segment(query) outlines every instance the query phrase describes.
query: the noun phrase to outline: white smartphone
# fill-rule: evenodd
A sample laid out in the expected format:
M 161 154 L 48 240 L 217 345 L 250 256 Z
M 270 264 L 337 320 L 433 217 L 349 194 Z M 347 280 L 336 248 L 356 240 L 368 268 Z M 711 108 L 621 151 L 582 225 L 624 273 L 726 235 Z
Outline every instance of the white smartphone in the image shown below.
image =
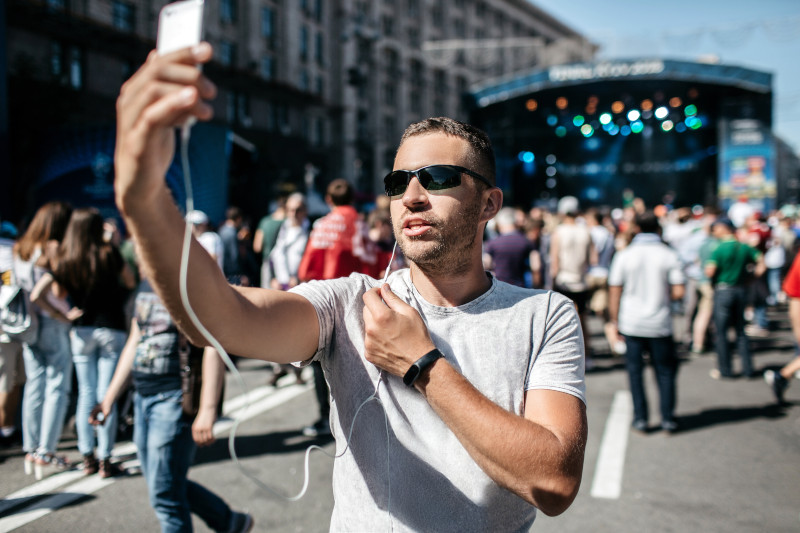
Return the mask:
M 204 0 L 183 0 L 165 5 L 160 11 L 157 38 L 157 50 L 159 54 L 165 54 L 200 43 L 202 38 L 203 26 Z

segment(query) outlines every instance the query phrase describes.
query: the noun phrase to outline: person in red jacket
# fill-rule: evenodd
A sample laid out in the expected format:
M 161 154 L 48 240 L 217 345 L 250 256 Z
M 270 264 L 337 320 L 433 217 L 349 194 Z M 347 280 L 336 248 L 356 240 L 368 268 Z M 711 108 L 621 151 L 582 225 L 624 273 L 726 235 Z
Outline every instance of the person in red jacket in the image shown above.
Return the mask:
M 791 326 L 795 340 L 798 345 L 798 352 L 800 352 L 800 254 L 797 254 L 784 280 L 782 288 L 789 299 L 789 315 Z M 777 371 L 771 369 L 764 372 L 764 379 L 772 389 L 778 403 L 784 404 L 784 393 L 792 378 L 800 369 L 800 355 L 796 355 L 790 362 Z

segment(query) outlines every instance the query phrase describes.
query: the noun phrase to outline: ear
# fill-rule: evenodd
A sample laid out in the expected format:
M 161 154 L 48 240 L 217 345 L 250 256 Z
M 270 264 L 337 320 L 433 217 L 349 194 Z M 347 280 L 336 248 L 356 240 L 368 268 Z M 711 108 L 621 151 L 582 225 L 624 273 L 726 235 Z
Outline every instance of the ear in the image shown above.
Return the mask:
M 497 212 L 502 208 L 503 200 L 503 194 L 502 190 L 496 187 L 492 187 L 483 192 L 483 210 L 481 214 L 481 222 L 487 222 L 496 216 Z

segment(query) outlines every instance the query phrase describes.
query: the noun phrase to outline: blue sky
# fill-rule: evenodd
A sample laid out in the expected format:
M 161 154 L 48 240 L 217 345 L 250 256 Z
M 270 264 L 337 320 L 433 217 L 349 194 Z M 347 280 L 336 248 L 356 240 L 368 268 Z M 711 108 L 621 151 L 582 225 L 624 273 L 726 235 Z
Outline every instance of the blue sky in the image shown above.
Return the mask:
M 724 63 L 773 73 L 773 131 L 800 153 L 800 0 L 673 0 L 666 2 L 647 0 L 533 0 L 532 2 L 601 46 L 598 59 L 650 57 L 692 60 L 709 55 L 717 56 Z

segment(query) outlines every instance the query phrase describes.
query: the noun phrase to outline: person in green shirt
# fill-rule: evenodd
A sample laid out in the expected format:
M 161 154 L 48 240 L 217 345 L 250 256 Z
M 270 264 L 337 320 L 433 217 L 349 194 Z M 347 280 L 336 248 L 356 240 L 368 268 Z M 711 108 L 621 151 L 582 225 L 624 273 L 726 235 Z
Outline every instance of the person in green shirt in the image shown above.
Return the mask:
M 754 373 L 748 340 L 744 330 L 745 323 L 744 312 L 746 301 L 746 283 L 751 275 L 759 276 L 764 273 L 765 268 L 762 254 L 755 249 L 738 241 L 735 235 L 736 228 L 729 218 L 720 218 L 712 225 L 712 235 L 720 241 L 705 265 L 705 272 L 714 285 L 714 321 L 716 328 L 716 343 L 718 368 L 711 370 L 711 378 L 718 379 L 732 377 L 731 355 L 726 333 L 729 326 L 733 326 L 735 330 L 739 355 L 741 359 L 742 373 L 743 377 L 753 377 Z

